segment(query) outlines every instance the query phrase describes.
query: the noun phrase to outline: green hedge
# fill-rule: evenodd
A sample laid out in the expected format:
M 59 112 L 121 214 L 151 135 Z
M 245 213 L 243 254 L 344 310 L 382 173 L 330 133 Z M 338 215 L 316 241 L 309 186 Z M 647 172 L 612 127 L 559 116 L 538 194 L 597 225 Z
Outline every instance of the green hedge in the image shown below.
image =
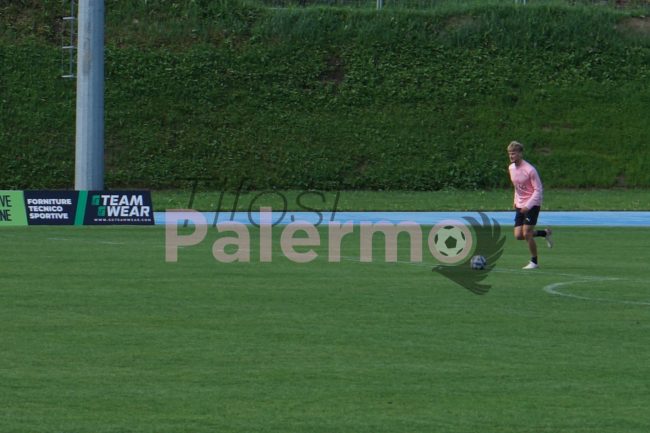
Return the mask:
M 168 188 L 181 185 L 179 179 L 198 176 L 225 179 L 234 184 L 246 177 L 248 188 L 394 189 L 489 188 L 507 185 L 505 145 L 514 138 L 528 145 L 527 158 L 538 166 L 547 186 L 650 186 L 649 124 L 646 112 L 650 102 L 650 45 L 645 30 L 650 22 L 613 9 L 539 5 L 474 6 L 434 12 L 380 11 L 327 8 L 269 9 L 231 1 L 214 2 L 128 1 L 109 2 L 106 39 L 106 183 L 109 188 L 128 187 Z M 20 2 L 2 9 L 6 19 L 0 27 L 0 188 L 71 188 L 74 176 L 74 83 L 60 79 L 62 59 L 56 31 L 55 2 Z

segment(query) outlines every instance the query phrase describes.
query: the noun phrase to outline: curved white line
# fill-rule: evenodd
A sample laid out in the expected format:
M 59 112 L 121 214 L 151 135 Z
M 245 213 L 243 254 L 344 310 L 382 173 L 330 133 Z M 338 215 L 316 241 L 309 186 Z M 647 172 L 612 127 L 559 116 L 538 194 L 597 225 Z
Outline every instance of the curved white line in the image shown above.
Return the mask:
M 622 280 L 618 278 L 588 278 L 590 279 L 577 280 L 554 283 L 543 287 L 544 291 L 552 295 L 560 296 L 583 300 L 598 302 L 604 302 L 637 305 L 650 305 L 650 302 L 634 301 L 630 301 L 611 299 L 596 298 L 565 293 L 559 291 L 558 288 L 576 284 L 593 282 L 610 281 Z

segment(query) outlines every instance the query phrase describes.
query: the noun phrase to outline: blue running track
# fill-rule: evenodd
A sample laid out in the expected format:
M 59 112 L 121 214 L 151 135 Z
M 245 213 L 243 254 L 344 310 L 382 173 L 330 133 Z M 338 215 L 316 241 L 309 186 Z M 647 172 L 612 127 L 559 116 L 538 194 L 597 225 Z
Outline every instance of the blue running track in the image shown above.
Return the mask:
M 444 220 L 459 220 L 464 222 L 463 217 L 473 217 L 480 221 L 480 216 L 478 212 L 344 212 L 336 212 L 333 219 L 331 212 L 324 212 L 320 215 L 314 212 L 293 212 L 289 211 L 285 213 L 279 212 L 272 212 L 272 219 L 273 223 L 284 225 L 296 220 L 305 221 L 313 224 L 326 223 L 332 220 L 342 223 L 351 221 L 356 225 L 362 222 L 375 223 L 381 221 L 396 223 L 409 221 L 422 225 L 433 225 Z M 646 211 L 583 211 L 579 212 L 565 211 L 541 211 L 537 226 L 577 226 L 642 227 L 650 227 L 650 212 Z M 247 212 L 220 212 L 217 222 L 234 221 L 247 224 L 259 224 L 259 213 L 254 213 L 249 216 Z M 514 211 L 506 212 L 485 212 L 487 216 L 495 220 L 502 226 L 512 226 L 514 221 Z M 215 212 L 200 212 L 207 224 L 215 224 Z M 164 225 L 167 221 L 165 212 L 155 212 L 155 218 L 156 224 Z

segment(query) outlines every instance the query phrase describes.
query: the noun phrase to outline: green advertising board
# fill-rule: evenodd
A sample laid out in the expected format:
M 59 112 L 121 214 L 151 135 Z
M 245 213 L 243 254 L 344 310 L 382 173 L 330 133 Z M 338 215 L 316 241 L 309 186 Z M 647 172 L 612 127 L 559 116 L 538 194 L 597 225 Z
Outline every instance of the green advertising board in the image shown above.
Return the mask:
M 11 190 L 0 190 L 0 226 L 65 225 L 151 225 L 155 223 L 150 191 L 63 191 L 29 190 L 25 191 Z
M 26 215 L 23 191 L 14 191 L 0 190 L 0 226 L 23 226 L 27 225 L 27 217 Z

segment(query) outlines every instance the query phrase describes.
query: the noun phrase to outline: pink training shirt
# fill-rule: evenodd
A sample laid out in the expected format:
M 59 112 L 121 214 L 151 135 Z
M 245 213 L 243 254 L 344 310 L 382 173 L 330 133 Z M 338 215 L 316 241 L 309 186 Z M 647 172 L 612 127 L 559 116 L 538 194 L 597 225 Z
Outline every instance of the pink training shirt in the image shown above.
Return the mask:
M 510 164 L 509 169 L 510 177 L 514 187 L 514 203 L 517 208 L 526 208 L 530 209 L 534 206 L 541 206 L 543 197 L 543 188 L 541 180 L 534 166 L 523 159 L 518 167 L 514 163 Z

